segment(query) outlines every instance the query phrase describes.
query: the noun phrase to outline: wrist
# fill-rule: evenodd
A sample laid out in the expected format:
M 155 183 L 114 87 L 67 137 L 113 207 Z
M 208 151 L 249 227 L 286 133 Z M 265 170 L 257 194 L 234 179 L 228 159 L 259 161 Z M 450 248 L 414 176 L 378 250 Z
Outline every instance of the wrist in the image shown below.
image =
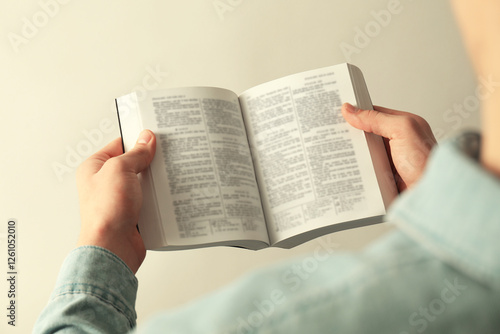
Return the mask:
M 100 227 L 90 231 L 82 230 L 78 239 L 77 246 L 97 246 L 105 249 L 111 252 L 120 258 L 129 268 L 135 274 L 145 258 L 146 252 L 142 239 L 136 228 L 128 233 L 124 233 L 104 227 Z

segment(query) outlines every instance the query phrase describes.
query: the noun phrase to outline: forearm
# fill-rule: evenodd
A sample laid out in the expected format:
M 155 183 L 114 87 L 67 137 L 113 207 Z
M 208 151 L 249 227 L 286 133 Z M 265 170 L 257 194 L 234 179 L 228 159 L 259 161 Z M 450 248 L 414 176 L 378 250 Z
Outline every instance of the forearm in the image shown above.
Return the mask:
M 38 319 L 33 332 L 38 333 L 64 333 L 68 332 L 91 333 L 125 333 L 131 330 L 136 324 L 135 300 L 137 291 L 137 280 L 128 267 L 114 254 L 104 249 L 97 247 L 79 247 L 70 253 L 62 266 L 56 285 L 49 302 Z

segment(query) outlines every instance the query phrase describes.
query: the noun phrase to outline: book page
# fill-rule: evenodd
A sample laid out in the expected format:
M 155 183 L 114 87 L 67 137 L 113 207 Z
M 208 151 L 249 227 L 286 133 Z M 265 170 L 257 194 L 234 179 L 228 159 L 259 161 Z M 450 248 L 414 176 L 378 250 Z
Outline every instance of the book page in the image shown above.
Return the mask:
M 237 96 L 233 93 L 225 89 L 197 87 L 199 88 L 183 88 L 152 92 L 140 103 L 143 127 L 151 129 L 156 135 L 157 141 L 156 155 L 151 166 L 151 172 L 166 240 L 168 245 L 195 245 L 241 239 L 253 239 L 269 243 L 262 207 L 243 121 Z
M 347 124 L 341 114 L 341 106 L 344 101 L 357 105 L 347 64 L 335 66 L 301 73 L 266 83 L 250 89 L 240 95 L 240 99 L 246 124 L 265 211 L 271 243 L 276 242 L 313 229 L 349 221 L 358 222 L 364 218 L 384 215 L 385 210 L 373 168 L 364 133 Z

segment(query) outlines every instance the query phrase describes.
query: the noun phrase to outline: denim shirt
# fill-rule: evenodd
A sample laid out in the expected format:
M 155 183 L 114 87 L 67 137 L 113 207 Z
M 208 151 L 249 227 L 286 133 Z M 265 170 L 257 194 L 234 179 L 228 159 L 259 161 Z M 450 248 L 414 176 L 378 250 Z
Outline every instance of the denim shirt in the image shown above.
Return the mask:
M 413 189 L 402 194 L 391 207 L 387 219 L 398 226 L 398 230 L 383 237 L 359 253 L 337 253 L 328 243 L 328 238 L 311 254 L 252 273 L 220 290 L 177 310 L 162 313 L 136 328 L 135 300 L 137 291 L 137 281 L 130 269 L 113 253 L 98 247 L 86 246 L 75 249 L 66 258 L 49 302 L 36 323 L 34 333 L 124 333 L 131 331 L 139 333 L 420 333 L 497 333 L 500 329 L 500 190 L 500 180 L 484 170 L 454 142 L 449 141 L 433 151 L 423 177 Z

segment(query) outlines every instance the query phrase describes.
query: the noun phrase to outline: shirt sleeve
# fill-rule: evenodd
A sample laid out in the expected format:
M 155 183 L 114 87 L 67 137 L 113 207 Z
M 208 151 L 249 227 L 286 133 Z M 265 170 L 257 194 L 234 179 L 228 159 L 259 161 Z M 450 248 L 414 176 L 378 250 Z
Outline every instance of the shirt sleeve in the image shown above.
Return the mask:
M 47 305 L 36 322 L 33 333 L 126 333 L 136 326 L 136 313 L 134 308 L 138 284 L 137 280 L 132 272 L 122 260 L 106 249 L 94 246 L 82 246 L 72 251 L 65 260 L 60 271 L 55 288 Z
M 337 253 L 335 239 L 318 238 L 316 251 L 308 255 L 255 272 L 220 290 L 174 311 L 159 314 L 137 328 L 137 333 L 365 333 L 407 333 L 411 332 L 442 333 L 471 333 L 481 324 L 482 332 L 492 332 L 500 326 L 500 291 L 489 287 L 499 287 L 500 265 L 496 258 L 500 252 L 500 244 L 496 241 L 500 233 L 500 182 L 450 142 L 442 145 L 433 153 L 426 172 L 417 186 L 403 194 L 391 207 L 388 218 L 401 228 L 359 254 Z M 35 326 L 35 333 L 125 333 L 135 326 L 136 315 L 134 310 L 137 282 L 129 268 L 117 257 L 104 249 L 96 247 L 80 247 L 71 253 L 65 261 L 49 304 Z
M 388 217 L 401 228 L 383 237 L 360 253 L 337 253 L 333 244 L 321 244 L 320 240 L 329 240 L 330 236 L 317 240 L 318 248 L 312 254 L 253 273 L 214 293 L 174 311 L 162 313 L 139 326 L 134 333 L 261 333 L 449 333 L 494 332 L 500 327 L 500 290 L 491 288 L 498 285 L 500 270 L 498 259 L 500 227 L 500 185 L 498 180 L 465 154 L 451 141 L 436 149 L 418 186 L 402 195 L 391 207 Z
M 436 257 L 481 282 L 493 288 L 500 288 L 500 262 L 498 258 L 500 247 L 498 240 L 500 233 L 500 180 L 488 172 L 473 158 L 479 155 L 471 151 L 471 146 L 479 147 L 478 141 L 469 138 L 467 147 L 460 143 L 464 137 L 460 139 L 446 142 L 433 152 L 423 176 L 415 188 L 405 193 L 392 205 L 387 218 L 423 247 L 431 251 Z

